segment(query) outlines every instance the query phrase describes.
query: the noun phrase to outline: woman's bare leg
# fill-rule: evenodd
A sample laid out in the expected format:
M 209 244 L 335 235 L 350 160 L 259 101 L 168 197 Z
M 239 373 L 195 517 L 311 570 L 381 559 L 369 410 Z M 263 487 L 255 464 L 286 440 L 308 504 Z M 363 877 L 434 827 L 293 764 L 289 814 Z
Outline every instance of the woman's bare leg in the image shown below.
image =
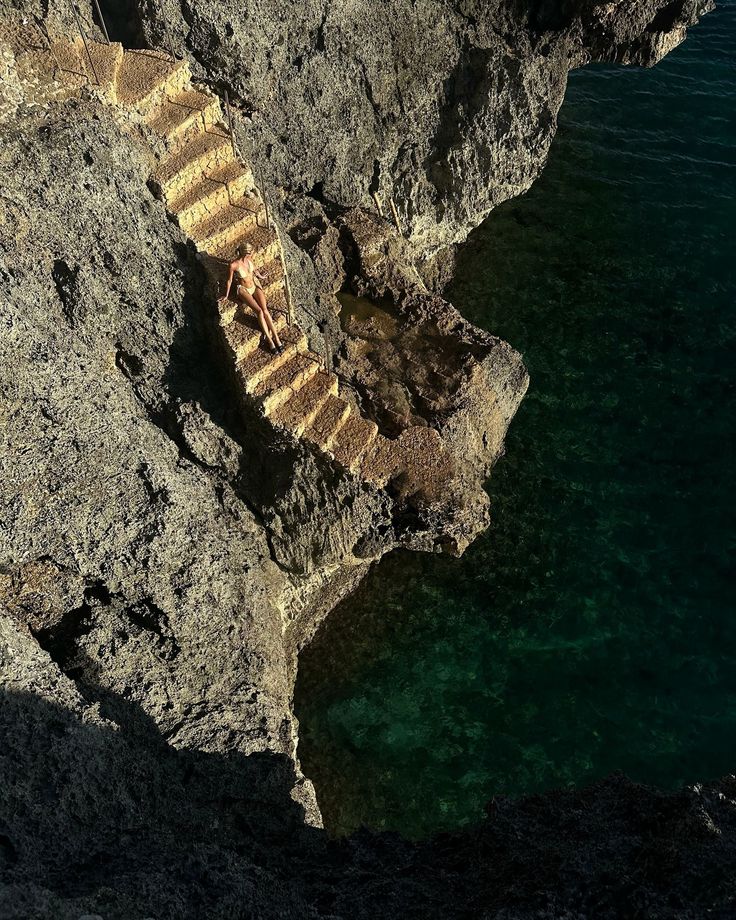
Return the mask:
M 253 296 L 244 291 L 240 295 L 241 301 L 247 304 L 253 311 L 256 315 L 264 335 L 273 350 L 274 344 L 271 332 L 265 317 L 263 309 Z
M 264 293 L 260 288 L 257 288 L 254 294 L 254 296 L 261 308 L 265 316 L 266 322 L 268 325 L 276 345 L 280 347 L 282 344 L 274 324 L 269 310 L 268 309 Z

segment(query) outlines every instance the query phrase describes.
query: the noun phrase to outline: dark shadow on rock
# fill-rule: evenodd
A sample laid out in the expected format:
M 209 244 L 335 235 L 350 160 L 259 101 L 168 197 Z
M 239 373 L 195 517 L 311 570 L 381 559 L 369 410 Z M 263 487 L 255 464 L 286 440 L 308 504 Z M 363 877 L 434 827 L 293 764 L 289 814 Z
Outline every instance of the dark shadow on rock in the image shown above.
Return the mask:
M 154 917 L 158 920 L 271 920 L 276 918 L 362 920 L 493 918 L 500 920 L 558 920 L 562 918 L 685 920 L 733 916 L 736 905 L 735 779 L 669 794 L 639 786 L 619 774 L 581 790 L 560 791 L 513 801 L 499 797 L 487 806 L 487 819 L 477 825 L 412 844 L 395 833 L 375 833 L 362 829 L 342 840 L 330 840 L 325 832 L 302 824 L 302 809 L 288 797 L 295 776 L 290 758 L 273 754 L 207 753 L 169 748 L 152 730 L 129 732 L 127 723 L 148 718 L 142 713 L 122 726 L 101 721 L 92 707 L 75 712 L 33 694 L 5 691 L 0 694 L 0 911 L 3 920 L 76 920 L 87 912 L 111 920 Z
M 0 693 L 0 876 L 6 886 L 19 886 L 36 906 L 27 916 L 63 918 L 68 915 L 61 905 L 69 899 L 91 898 L 86 910 L 69 903 L 69 917 L 97 911 L 107 919 L 115 917 L 255 917 L 310 916 L 300 892 L 301 879 L 290 867 L 289 850 L 318 848 L 325 832 L 303 825 L 304 810 L 288 796 L 294 782 L 294 767 L 288 756 L 269 753 L 215 754 L 173 749 L 161 740 L 156 727 L 138 707 L 127 702 L 128 713 L 136 712 L 133 724 L 150 723 L 147 731 L 130 731 L 123 725 L 83 722 L 79 716 L 36 695 L 7 692 Z M 5 917 L 9 906 L 0 898 L 0 914 Z
M 121 42 L 125 48 L 135 48 L 143 46 L 145 42 L 142 32 L 142 22 L 139 9 L 134 0 L 99 0 L 99 5 L 110 40 L 114 42 Z M 95 21 L 99 18 L 95 12 Z
M 165 379 L 166 386 L 173 403 L 196 401 L 216 424 L 235 440 L 242 440 L 246 434 L 238 405 L 230 379 L 229 370 L 217 345 L 218 319 L 212 294 L 209 290 L 204 269 L 192 247 L 182 244 L 177 247 L 179 264 L 184 274 L 183 285 L 185 292 L 181 307 L 184 322 L 175 335 L 170 348 L 170 358 Z

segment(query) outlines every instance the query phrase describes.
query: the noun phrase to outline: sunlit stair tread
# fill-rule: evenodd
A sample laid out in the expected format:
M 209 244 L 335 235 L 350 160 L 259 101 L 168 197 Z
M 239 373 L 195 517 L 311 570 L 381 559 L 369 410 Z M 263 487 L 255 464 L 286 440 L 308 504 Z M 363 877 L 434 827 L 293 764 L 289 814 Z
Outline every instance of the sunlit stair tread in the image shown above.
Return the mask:
M 197 243 L 199 248 L 207 248 L 207 242 L 223 234 L 230 234 L 245 231 L 251 226 L 255 226 L 256 216 L 252 211 L 241 207 L 226 204 L 210 215 L 187 230 L 187 235 Z
M 235 200 L 246 197 L 250 197 L 247 192 L 238 191 L 236 187 L 244 182 L 252 186 L 252 172 L 234 159 L 226 162 L 217 164 L 207 170 L 180 193 L 169 200 L 169 207 L 171 211 L 179 216 L 211 197 L 217 196 L 222 192 L 222 199 L 227 202 L 231 196 Z M 228 196 L 228 186 L 230 186 L 230 193 Z
M 339 431 L 332 444 L 331 450 L 336 460 L 344 466 L 352 470 L 356 467 L 361 457 L 367 448 L 375 438 L 378 430 L 375 423 L 357 414 L 353 414 Z
M 102 88 L 109 91 L 113 87 L 123 55 L 123 49 L 121 43 L 102 43 L 88 40 L 86 49 L 80 38 L 73 42 L 63 41 L 55 42 L 53 46 L 53 58 L 64 75 L 65 79 L 77 77 L 84 83 L 99 84 Z
M 68 74 L 78 76 L 82 76 L 86 78 L 88 70 L 83 60 L 84 49 L 80 38 L 75 42 L 62 40 L 55 42 L 52 47 L 52 51 L 53 59 L 65 76 Z
M 223 325 L 222 331 L 226 341 L 237 363 L 257 348 L 261 341 L 262 331 L 254 317 L 244 315 L 243 310 L 233 306 L 235 314 L 231 321 Z M 286 327 L 286 321 L 281 313 L 273 317 L 275 327 L 280 335 Z
M 266 385 L 267 380 L 278 372 L 280 368 L 296 356 L 299 351 L 305 351 L 307 347 L 306 335 L 297 327 L 293 326 L 279 333 L 285 349 L 280 353 L 271 352 L 265 341 L 262 346 L 251 350 L 236 362 L 238 374 L 247 392 L 254 392 L 261 385 Z
M 148 124 L 155 132 L 165 137 L 172 137 L 182 133 L 186 128 L 193 124 L 198 123 L 204 128 L 202 121 L 203 115 L 206 123 L 211 124 L 219 114 L 219 100 L 215 97 L 193 89 L 186 89 L 172 97 L 168 97 L 157 104 L 149 115 Z
M 227 135 L 214 131 L 209 131 L 193 136 L 185 146 L 171 154 L 162 161 L 153 176 L 161 185 L 165 186 L 183 174 L 197 168 L 203 168 L 217 157 L 222 156 L 231 149 L 230 141 Z
M 250 243 L 253 248 L 251 257 L 256 267 L 260 272 L 261 267 L 268 264 L 280 251 L 280 245 L 277 233 L 273 228 L 262 227 L 254 224 L 244 229 L 241 235 L 208 249 L 209 254 L 216 258 L 229 260 L 234 258 L 240 245 Z
M 319 363 L 312 353 L 297 352 L 285 363 L 279 366 L 264 380 L 258 384 L 253 392 L 253 396 L 262 402 L 266 414 L 271 414 L 310 379 L 319 369 Z
M 224 183 L 232 182 L 245 175 L 252 177 L 252 171 L 236 160 L 220 166 L 210 174 L 212 178 Z
M 288 314 L 288 304 L 285 289 L 281 286 L 270 291 L 266 298 L 269 311 L 274 317 L 277 313 Z
M 304 437 L 318 446 L 323 450 L 329 450 L 336 436 L 352 412 L 352 407 L 347 401 L 336 395 L 330 395 L 309 426 L 305 429 Z
M 168 55 L 163 52 L 151 50 L 126 50 L 117 73 L 116 90 L 117 99 L 121 104 L 132 107 L 141 106 L 155 93 L 168 87 L 175 87 L 184 81 L 188 74 L 188 67 L 185 61 L 175 61 Z
M 205 220 L 210 220 L 224 208 L 233 206 L 245 213 L 253 214 L 254 222 L 258 223 L 256 211 L 260 208 L 260 200 L 246 194 L 234 193 L 224 185 L 206 180 L 206 186 L 202 185 L 199 191 L 200 195 L 199 200 L 186 202 L 178 210 L 169 205 L 169 210 L 176 214 L 179 224 L 186 233 L 190 236 L 190 231 Z
M 235 314 L 231 321 L 223 325 L 222 333 L 236 363 L 251 351 L 257 348 L 261 340 L 262 332 L 258 326 L 248 318 L 245 318 L 237 313 L 237 307 L 233 307 Z
M 97 42 L 87 42 L 94 64 L 96 75 L 103 87 L 113 87 L 117 79 L 117 75 L 124 56 L 122 43 L 114 42 L 109 44 Z
M 338 393 L 338 381 L 335 375 L 323 373 L 317 373 L 299 390 L 292 396 L 270 416 L 273 423 L 289 430 L 299 438 L 312 422 L 330 396 Z
M 254 192 L 254 180 L 252 170 L 236 159 L 217 164 L 207 170 L 206 176 L 211 180 L 228 187 L 232 201 L 253 208 L 257 200 L 256 210 L 262 206 L 262 200 Z

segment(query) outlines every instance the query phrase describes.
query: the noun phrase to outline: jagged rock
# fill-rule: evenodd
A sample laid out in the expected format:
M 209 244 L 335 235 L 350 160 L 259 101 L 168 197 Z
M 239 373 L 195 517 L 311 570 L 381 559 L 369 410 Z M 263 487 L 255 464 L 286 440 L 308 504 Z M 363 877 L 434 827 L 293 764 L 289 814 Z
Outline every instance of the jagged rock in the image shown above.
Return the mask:
M 398 237 L 384 220 L 358 209 L 337 212 L 330 223 L 324 224 L 321 238 L 314 223 L 309 227 L 313 249 L 330 250 L 332 262 L 342 262 L 342 269 L 355 295 L 369 299 L 360 318 L 345 311 L 339 371 L 354 388 L 375 419 L 394 436 L 414 425 L 429 425 L 436 428 L 464 471 L 469 495 L 479 487 L 500 454 L 505 434 L 529 382 L 520 354 L 503 341 L 464 320 L 452 304 L 428 292 L 415 270 L 416 248 Z
M 651 66 L 684 38 L 687 27 L 713 6 L 712 0 L 643 0 L 620 2 L 541 2 L 521 5 L 510 0 L 425 0 L 421 4 L 397 0 L 348 4 L 317 0 L 285 6 L 280 0 L 265 0 L 246 9 L 236 0 L 174 0 L 165 5 L 169 31 L 176 49 L 189 57 L 198 73 L 229 87 L 240 108 L 238 131 L 264 182 L 274 189 L 276 206 L 292 206 L 304 194 L 343 206 L 375 207 L 370 192 L 378 192 L 386 216 L 393 196 L 402 225 L 427 255 L 464 238 L 498 204 L 527 190 L 543 167 L 554 132 L 569 70 L 591 61 L 616 61 Z M 146 0 L 137 0 L 139 28 L 151 42 L 163 47 L 167 41 L 161 14 Z
M 534 6 L 389 0 L 377 18 L 363 5 L 266 3 L 250 9 L 209 0 L 166 4 L 174 36 L 203 73 L 228 83 L 252 116 L 237 115 L 241 137 L 276 193 L 272 197 L 291 234 L 284 239 L 297 302 L 332 345 L 359 401 L 399 437 L 380 463 L 398 466 L 403 443 L 442 436 L 447 447 L 431 475 L 463 470 L 449 503 L 421 495 L 428 478 L 409 469 L 386 490 L 340 472 L 322 456 L 242 415 L 211 335 L 213 316 L 200 262 L 146 185 L 157 154 L 138 144 L 140 122 L 107 108 L 83 77 L 70 93 L 31 60 L 16 68 L 17 38 L 32 28 L 40 49 L 75 27 L 71 7 L 63 2 L 0 2 L 3 16 L 20 8 L 31 21 L 5 32 L 2 74 L 9 90 L 0 131 L 0 283 L 3 299 L 0 375 L 2 424 L 0 518 L 0 914 L 10 918 L 246 917 L 597 917 L 701 918 L 711 906 L 727 912 L 734 904 L 733 858 L 736 824 L 734 779 L 665 796 L 615 776 L 586 790 L 491 803 L 479 826 L 419 843 L 365 831 L 335 842 L 322 830 L 314 788 L 299 770 L 291 697 L 298 650 L 376 558 L 396 545 L 459 552 L 488 520 L 478 492 L 527 382 L 523 364 L 510 346 L 465 322 L 449 304 L 428 292 L 415 270 L 415 259 L 460 237 L 497 202 L 526 188 L 542 166 L 569 67 L 590 57 L 653 63 L 706 4 L 657 2 Z M 355 294 L 388 301 L 390 323 L 357 319 L 340 329 L 333 295 L 347 283 Z M 409 243 L 366 212 L 374 184 L 384 200 L 393 187 Z M 140 30 L 161 41 L 160 8 L 141 1 Z M 91 4 L 80 3 L 84 26 L 95 35 Z
M 328 609 L 324 599 L 348 592 L 372 560 L 396 546 L 460 551 L 485 523 L 485 496 L 479 488 L 480 504 L 453 495 L 456 510 L 417 500 L 424 486 L 418 469 L 408 472 L 388 491 L 346 474 L 292 439 L 280 443 L 258 414 L 243 419 L 220 354 L 210 348 L 218 318 L 193 251 L 146 184 L 155 160 L 137 140 L 141 127 L 137 119 L 103 104 L 101 94 L 77 89 L 66 98 L 56 97 L 3 129 L 2 164 L 8 175 L 0 233 L 0 269 L 7 297 L 2 356 L 7 442 L 14 459 L 3 485 L 3 582 L 14 619 L 29 626 L 54 662 L 112 717 L 125 722 L 125 707 L 135 702 L 172 746 L 210 750 L 273 750 L 294 758 L 296 738 L 289 702 L 294 654 Z M 404 439 L 379 462 L 397 474 L 413 437 Z M 312 792 L 296 769 L 295 786 L 308 814 L 317 815 Z
M 97 106 L 67 103 L 4 130 L 0 156 L 5 177 L 0 228 L 0 268 L 4 307 L 0 384 L 3 396 L 2 591 L 15 619 L 27 622 L 59 666 L 72 670 L 91 697 L 137 702 L 175 746 L 254 750 L 273 745 L 291 753 L 294 744 L 281 730 L 290 708 L 280 614 L 260 572 L 272 557 L 260 522 L 235 494 L 228 478 L 196 456 L 206 435 L 212 462 L 222 453 L 225 474 L 236 450 L 225 430 L 229 406 L 222 377 L 203 344 L 199 268 L 145 184 L 148 165 L 109 114 Z M 195 391 L 210 419 L 193 448 L 178 409 Z

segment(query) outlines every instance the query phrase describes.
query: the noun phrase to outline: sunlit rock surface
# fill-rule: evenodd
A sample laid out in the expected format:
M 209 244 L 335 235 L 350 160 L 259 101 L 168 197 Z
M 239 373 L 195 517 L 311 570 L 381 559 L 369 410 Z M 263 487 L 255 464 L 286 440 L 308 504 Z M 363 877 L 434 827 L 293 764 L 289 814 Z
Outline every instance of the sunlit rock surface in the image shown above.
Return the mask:
M 463 237 L 496 203 L 525 189 L 542 168 L 569 67 L 594 58 L 651 63 L 677 41 L 700 9 L 694 4 L 629 3 L 551 9 L 450 3 L 363 5 L 268 3 L 253 10 L 205 1 L 166 5 L 173 39 L 203 75 L 229 87 L 238 102 L 237 128 L 284 223 L 296 302 L 328 344 L 356 400 L 394 437 L 425 426 L 443 434 L 463 472 L 457 523 L 433 507 L 407 505 L 401 491 L 368 490 L 293 446 L 270 442 L 244 424 L 212 342 L 201 265 L 146 183 L 152 167 L 136 128 L 89 93 L 65 102 L 30 85 L 15 65 L 12 36 L 5 35 L 0 110 L 0 287 L 3 309 L 0 367 L 2 427 L 0 509 L 0 872 L 0 913 L 9 918 L 154 917 L 623 917 L 701 917 L 703 906 L 736 898 L 727 870 L 734 846 L 733 783 L 664 796 L 616 778 L 581 792 L 493 804 L 481 826 L 419 844 L 365 832 L 335 843 L 322 831 L 314 791 L 299 769 L 291 698 L 297 649 L 378 556 L 397 545 L 458 552 L 488 520 L 479 485 L 502 449 L 503 436 L 528 380 L 514 348 L 471 325 L 423 285 L 415 263 Z M 75 28 L 66 4 L 21 4 L 21 15 L 53 36 Z M 388 323 L 349 313 L 335 296 L 346 292 L 387 308 Z M 140 37 L 161 41 L 162 23 L 147 5 L 131 23 Z M 371 190 L 385 209 L 394 196 L 406 244 L 376 215 Z M 16 15 L 19 4 L 0 3 L 1 16 Z

